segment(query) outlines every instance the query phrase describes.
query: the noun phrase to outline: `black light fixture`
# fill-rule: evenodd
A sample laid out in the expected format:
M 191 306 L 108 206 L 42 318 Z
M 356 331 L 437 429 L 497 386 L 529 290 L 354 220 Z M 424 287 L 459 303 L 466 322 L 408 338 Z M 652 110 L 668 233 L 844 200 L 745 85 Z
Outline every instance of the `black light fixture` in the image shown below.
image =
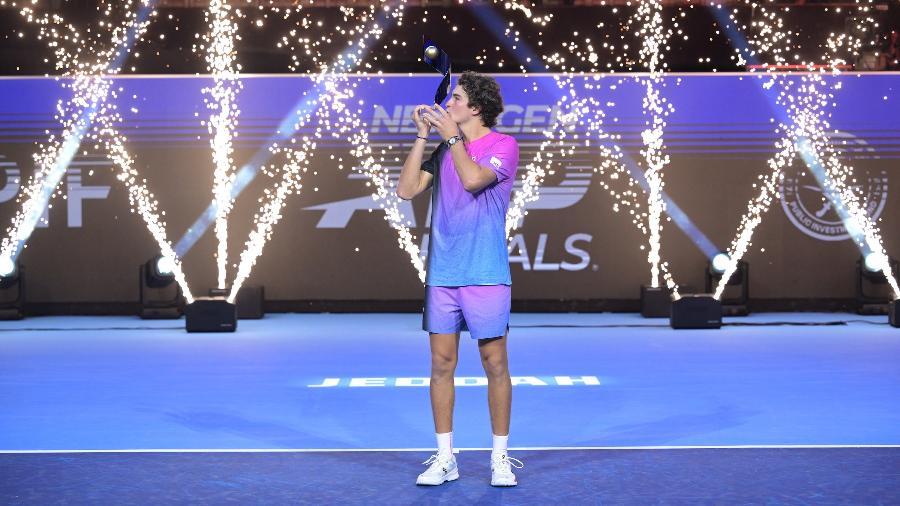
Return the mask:
M 876 315 L 889 314 L 893 309 L 891 305 L 896 305 L 890 286 L 883 272 L 884 263 L 887 262 L 888 271 L 897 277 L 898 269 L 898 261 L 877 252 L 870 252 L 856 261 L 856 290 L 857 310 L 859 314 Z
M 9 257 L 0 258 L 0 320 L 19 320 L 24 318 L 24 305 L 25 297 L 24 274 L 24 268 L 19 265 Z
M 140 302 L 139 316 L 144 319 L 177 319 L 181 317 L 183 309 L 183 294 L 180 286 L 175 282 L 174 267 L 171 259 L 161 255 L 157 255 L 140 266 L 139 271 L 139 296 Z M 169 289 L 173 284 L 174 290 Z
M 723 315 L 728 316 L 747 316 L 749 312 L 747 305 L 749 298 L 749 264 L 740 259 L 735 270 L 730 277 L 720 298 Z M 722 252 L 717 254 L 709 261 L 705 273 L 705 289 L 707 293 L 713 293 L 715 288 L 720 282 L 731 261 L 727 253 Z M 737 290 L 728 288 L 739 287 L 737 295 L 732 293 Z

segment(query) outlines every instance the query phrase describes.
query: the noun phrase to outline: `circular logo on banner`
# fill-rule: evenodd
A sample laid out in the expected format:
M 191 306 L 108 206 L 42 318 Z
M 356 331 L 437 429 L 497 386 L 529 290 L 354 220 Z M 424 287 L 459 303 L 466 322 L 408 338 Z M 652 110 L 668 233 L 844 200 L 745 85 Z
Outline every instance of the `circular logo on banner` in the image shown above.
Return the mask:
M 804 167 L 799 173 L 785 176 L 779 187 L 783 210 L 794 225 L 805 234 L 818 239 L 828 241 L 842 241 L 850 238 L 845 225 L 831 202 L 825 195 L 821 185 L 809 169 Z M 870 220 L 877 220 L 883 212 L 887 200 L 888 182 L 886 170 L 874 171 L 857 170 L 857 184 L 851 188 L 860 199 Z M 875 151 L 863 141 L 845 133 L 835 133 L 830 136 L 845 153 L 854 153 L 854 159 L 868 158 L 876 160 L 877 156 L 862 154 Z

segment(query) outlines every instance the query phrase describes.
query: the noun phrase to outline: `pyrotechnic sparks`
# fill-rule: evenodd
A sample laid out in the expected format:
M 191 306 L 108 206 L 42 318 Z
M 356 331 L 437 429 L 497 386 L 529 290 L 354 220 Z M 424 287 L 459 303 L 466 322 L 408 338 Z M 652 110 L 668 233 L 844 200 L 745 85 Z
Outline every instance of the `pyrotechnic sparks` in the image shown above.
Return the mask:
M 133 43 L 145 33 L 149 22 L 149 2 L 140 2 L 143 11 L 132 10 L 136 2 L 129 1 L 126 5 L 125 22 L 115 26 L 109 20 L 100 25 L 110 26 L 110 40 L 104 41 L 101 36 L 87 37 L 82 35 L 70 24 L 63 34 L 52 25 L 64 25 L 64 20 L 58 15 L 38 15 L 26 7 L 21 11 L 28 21 L 40 24 L 40 39 L 47 39 L 51 47 L 55 47 L 56 67 L 74 79 L 62 83 L 72 89 L 74 97 L 69 103 L 58 102 L 56 119 L 63 123 L 63 135 L 59 141 L 53 135 L 35 156 L 38 169 L 25 190 L 22 209 L 16 216 L 10 233 L 3 243 L 4 249 L 0 256 L 15 258 L 19 244 L 25 244 L 50 197 L 57 194 L 57 189 L 67 167 L 85 137 L 102 143 L 112 162 L 119 170 L 118 178 L 127 187 L 132 210 L 141 216 L 164 256 L 172 260 L 173 271 L 187 301 L 193 300 L 180 263 L 165 235 L 165 224 L 159 217 L 157 202 L 140 178 L 125 147 L 125 140 L 114 126 L 122 121 L 115 106 L 117 95 L 107 74 L 118 74 Z M 108 4 L 103 12 L 104 20 L 112 17 L 112 8 Z M 95 60 L 85 61 L 83 55 L 94 56 Z
M 117 177 L 127 188 L 132 212 L 139 214 L 160 248 L 162 256 L 170 260 L 175 279 L 181 288 L 186 301 L 189 305 L 193 300 L 181 263 L 166 235 L 166 224 L 162 219 L 165 211 L 158 211 L 158 204 L 154 196 L 146 187 L 146 180 L 142 179 L 134 167 L 134 162 L 126 148 L 127 139 L 119 133 L 115 125 L 121 123 L 121 118 L 114 107 L 104 107 L 97 119 L 97 139 L 103 146 L 105 151 L 118 169 Z
M 650 286 L 655 288 L 659 286 L 661 255 L 660 256 L 662 223 L 661 219 L 665 206 L 662 196 L 663 186 L 663 171 L 671 159 L 664 153 L 663 132 L 666 125 L 665 119 L 674 109 L 661 94 L 660 89 L 663 85 L 662 73 L 665 66 L 663 59 L 664 51 L 671 31 L 662 26 L 662 2 L 658 0 L 645 0 L 640 3 L 634 17 L 636 23 L 640 24 L 638 35 L 643 41 L 640 51 L 641 60 L 649 71 L 649 76 L 639 78 L 645 87 L 646 93 L 643 104 L 644 115 L 651 117 L 647 123 L 647 127 L 642 133 L 644 147 L 642 151 L 647 167 L 645 177 L 649 186 L 648 199 L 648 220 L 649 242 L 648 261 L 650 265 Z M 666 282 L 671 288 L 675 288 L 674 282 L 669 275 Z
M 766 87 L 779 86 L 779 92 L 776 103 L 787 111 L 786 120 L 780 122 L 779 129 L 786 136 L 778 142 L 779 151 L 768 163 L 771 173 L 760 187 L 760 194 L 749 204 L 747 213 L 743 216 L 738 234 L 729 248 L 730 263 L 723 274 L 714 294 L 715 298 L 721 298 L 728 281 L 737 268 L 737 264 L 750 246 L 753 232 L 770 206 L 777 182 L 782 179 L 784 169 L 799 155 L 818 179 L 824 194 L 832 203 L 844 222 L 853 239 L 861 250 L 874 252 L 887 258 L 877 225 L 870 219 L 851 185 L 853 169 L 840 161 L 839 153 L 829 140 L 828 132 L 832 130 L 828 121 L 834 101 L 834 93 L 841 88 L 840 67 L 847 62 L 837 55 L 842 50 L 855 54 L 865 45 L 861 39 L 845 33 L 828 35 L 827 51 L 820 57 L 826 68 L 812 62 L 803 62 L 806 72 L 798 76 L 787 73 L 774 73 L 776 69 L 789 63 L 788 56 L 793 50 L 790 32 L 786 31 L 783 19 L 775 12 L 756 2 L 748 2 L 761 13 L 760 20 L 753 21 L 750 42 L 756 49 L 749 52 L 749 57 L 755 57 L 757 52 L 770 54 L 776 63 L 774 67 L 767 65 L 762 66 L 770 76 Z M 857 0 L 856 5 L 861 16 L 857 19 L 856 33 L 864 33 L 873 20 L 868 16 L 873 2 L 867 0 Z M 881 269 L 893 290 L 894 298 L 900 298 L 900 289 L 887 261 L 881 263 Z M 731 22 L 739 24 L 733 12 Z M 834 78 L 826 82 L 826 73 Z M 738 50 L 739 57 L 743 60 L 744 55 Z
M 634 13 L 618 26 L 608 27 L 603 21 L 597 25 L 598 31 L 578 41 L 579 31 L 572 34 L 576 39 L 564 41 L 562 50 L 543 55 L 543 60 L 547 67 L 558 69 L 564 77 L 555 76 L 561 95 L 556 104 L 557 109 L 569 99 L 574 103 L 590 102 L 591 108 L 571 107 L 568 122 L 587 125 L 590 139 L 584 139 L 585 147 L 596 141 L 594 150 L 598 160 L 597 172 L 612 180 L 624 179 L 629 187 L 619 192 L 605 180 L 600 183 L 614 199 L 613 210 L 627 209 L 636 227 L 649 238 L 648 259 L 651 269 L 651 285 L 657 287 L 662 277 L 674 298 L 679 298 L 678 287 L 660 254 L 661 244 L 662 214 L 664 210 L 662 171 L 669 162 L 663 139 L 666 117 L 675 110 L 660 92 L 664 86 L 665 52 L 670 38 L 676 35 L 688 40 L 677 19 L 685 14 L 681 10 L 664 27 L 661 2 L 640 2 Z M 590 82 L 606 78 L 600 71 L 615 72 L 617 68 L 634 65 L 638 61 L 650 74 L 637 74 L 634 79 L 645 88 L 644 113 L 649 117 L 642 138 L 645 148 L 641 151 L 647 167 L 644 177 L 647 183 L 647 211 L 642 211 L 641 194 L 633 189 L 636 182 L 622 163 L 622 150 L 616 143 L 616 136 L 609 135 L 602 126 L 605 108 L 613 103 L 602 104 L 589 98 L 597 87 Z M 553 155 L 548 152 L 545 163 L 543 152 L 549 144 L 545 141 L 531 163 L 526 166 L 525 183 L 510 207 L 507 230 L 512 231 L 524 214 L 522 206 L 539 198 L 539 189 Z M 642 43 L 638 58 L 629 57 L 629 43 L 610 39 L 615 30 L 632 33 Z M 558 123 L 543 132 L 551 140 L 567 137 Z M 528 12 L 528 18 L 536 25 L 546 28 L 551 16 L 535 16 Z M 520 33 L 511 21 L 505 35 L 519 44 Z M 624 80 L 618 79 L 608 90 L 615 90 Z M 516 8 L 525 11 L 521 6 L 507 5 L 507 9 Z M 579 83 L 584 84 L 584 90 L 577 89 Z M 566 150 L 560 150 L 564 160 Z M 524 63 L 520 70 L 527 72 Z
M 77 152 L 84 137 L 90 130 L 99 110 L 110 96 L 111 80 L 102 74 L 117 74 L 131 48 L 131 43 L 145 32 L 149 22 L 146 15 L 148 1 L 136 2 L 130 0 L 125 3 L 125 21 L 119 24 L 108 20 L 113 10 L 110 5 L 102 14 L 107 18 L 102 26 L 110 27 L 105 49 L 99 50 L 94 42 L 83 42 L 88 39 L 57 15 L 38 15 L 28 6 L 21 7 L 20 12 L 26 20 L 39 26 L 39 38 L 48 40 L 49 45 L 56 48 L 57 68 L 62 68 L 74 79 L 63 84 L 71 87 L 74 97 L 67 103 L 59 102 L 57 106 L 58 113 L 56 119 L 62 123 L 63 131 L 60 137 L 51 136 L 35 156 L 36 170 L 18 199 L 21 208 L 14 217 L 0 248 L 0 258 L 15 259 L 27 242 L 57 189 L 69 164 Z M 97 59 L 86 63 L 77 57 L 84 50 Z M 139 3 L 145 10 L 139 12 L 132 7 Z M 55 25 L 63 25 L 66 29 L 62 33 Z
M 218 285 L 225 285 L 225 267 L 227 259 L 227 216 L 232 204 L 234 171 L 231 146 L 238 112 L 235 99 L 240 85 L 236 78 L 234 44 L 236 25 L 231 16 L 245 17 L 238 8 L 232 11 L 221 1 L 213 1 L 207 13 L 210 30 L 205 39 L 208 69 L 215 79 L 209 103 L 214 112 L 208 125 L 216 170 L 214 177 L 214 196 L 216 204 L 216 232 L 219 243 L 216 256 L 219 269 Z M 331 100 L 329 104 L 344 115 L 336 130 L 346 135 L 349 131 L 347 125 L 352 123 L 357 131 L 352 138 L 357 147 L 352 153 L 359 161 L 358 169 L 367 175 L 374 189 L 373 196 L 385 212 L 385 219 L 397 230 L 399 244 L 408 254 L 420 277 L 424 280 L 424 267 L 414 238 L 405 224 L 391 187 L 393 183 L 385 170 L 383 157 L 378 161 L 368 142 L 367 133 L 358 125 L 358 112 L 342 105 L 344 100 Z M 281 204 L 286 196 L 300 189 L 299 177 L 309 160 L 309 149 L 316 145 L 307 139 L 304 152 L 283 150 L 290 160 L 281 170 L 282 182 L 275 191 L 267 191 L 255 221 L 257 227 L 248 242 L 248 247 L 242 254 L 237 276 L 232 286 L 232 298 L 254 264 L 280 215 Z M 330 94 L 348 82 L 337 73 L 347 71 L 329 69 L 321 52 L 322 48 L 332 45 L 333 41 L 326 37 L 314 40 L 304 35 L 302 30 L 293 30 L 278 45 L 299 46 L 304 54 L 320 64 L 321 76 L 328 75 L 331 83 L 328 88 Z M 535 199 L 547 167 L 540 164 L 531 164 L 525 178 L 524 191 L 519 192 L 510 212 L 510 228 L 521 224 L 526 202 Z M 362 40 L 374 32 L 364 25 L 345 28 L 337 27 L 335 31 L 346 36 L 362 36 L 360 40 L 348 44 L 353 50 L 344 53 L 335 68 L 357 66 L 363 61 Z M 123 174 L 128 174 L 129 160 L 124 150 L 124 138 L 111 139 L 110 149 L 116 150 L 112 157 L 123 166 Z M 552 16 L 534 16 L 525 8 L 530 20 L 545 27 Z M 322 24 L 305 15 L 298 25 L 302 28 Z M 160 233 L 151 229 L 159 221 L 150 216 L 144 216 L 154 236 L 159 239 Z M 330 129 L 328 114 L 316 112 L 316 119 Z M 346 20 L 353 17 L 355 9 L 341 8 Z M 114 137 L 112 128 L 108 126 L 103 130 L 107 137 Z M 152 207 L 141 205 L 133 198 L 133 204 L 146 211 Z M 292 57 L 294 66 L 301 60 L 296 51 Z M 322 128 L 317 128 L 314 139 L 321 138 Z M 289 9 L 284 9 L 285 19 L 293 12 Z M 559 152 L 564 156 L 565 148 L 562 142 Z M 283 148 L 275 148 L 273 154 L 281 152 Z M 319 107 L 318 111 L 326 111 L 327 107 Z M 366 63 L 364 68 L 371 69 L 371 64 Z M 161 248 L 165 253 L 168 249 L 161 244 Z M 352 85 L 348 97 L 353 96 Z M 92 68 L 97 74 L 101 68 Z
M 228 219 L 236 193 L 233 148 L 238 116 L 237 96 L 241 88 L 235 41 L 239 39 L 238 21 L 249 21 L 261 28 L 272 12 L 285 20 L 298 13 L 298 21 L 276 45 L 290 50 L 290 70 L 296 70 L 311 60 L 318 71 L 310 111 L 299 114 L 295 129 L 315 124 L 314 132 L 271 147 L 271 155 L 284 158 L 263 169 L 277 182 L 264 192 L 228 295 L 231 301 L 252 270 L 279 219 L 287 196 L 299 193 L 318 142 L 326 135 L 352 142 L 353 169 L 365 174 L 374 197 L 422 280 L 426 277 L 419 248 L 401 213 L 387 166 L 393 162 L 370 146 L 367 128 L 359 119 L 368 105 L 355 97 L 359 80 L 347 79 L 354 70 L 361 79 L 378 79 L 362 72 L 376 72 L 376 58 L 366 61 L 368 45 L 382 37 L 385 26 L 374 19 L 389 16 L 402 25 L 403 1 L 396 9 L 388 2 L 368 8 L 341 7 L 344 24 L 328 26 L 300 8 L 232 8 L 223 0 L 212 0 L 205 16 L 210 28 L 201 45 L 214 85 L 208 91 L 210 145 L 215 169 L 213 179 L 218 287 L 227 287 Z M 588 148 L 599 157 L 595 171 L 607 178 L 600 183 L 614 199 L 613 210 L 626 209 L 636 227 L 648 237 L 651 286 L 658 286 L 661 277 L 677 298 L 677 287 L 661 255 L 661 232 L 665 208 L 663 172 L 669 161 L 664 140 L 667 116 L 675 109 L 662 95 L 669 39 L 687 36 L 676 18 L 685 16 L 683 11 L 664 24 L 661 0 L 647 0 L 628 7 L 634 11 L 624 24 L 606 27 L 601 22 L 589 38 L 574 32 L 558 51 L 553 48 L 539 58 L 562 73 L 556 79 L 559 95 L 554 108 L 563 111 L 543 133 L 545 137 L 534 159 L 526 164 L 520 188 L 513 196 L 506 222 L 507 236 L 522 225 L 528 203 L 536 200 L 545 177 L 577 147 Z M 106 102 L 114 93 L 106 74 L 118 73 L 116 48 L 125 47 L 129 28 L 140 37 L 146 29 L 146 20 L 138 22 L 131 8 L 124 26 L 104 20 L 114 49 L 99 49 L 102 30 L 85 35 L 56 15 L 39 15 L 26 5 L 19 11 L 55 49 L 58 68 L 76 77 L 72 84 L 75 100 L 59 109 L 64 128 L 60 139 L 53 137 L 37 156 L 38 170 L 23 193 L 23 206 L 2 246 L 0 257 L 15 258 L 43 212 L 82 137 L 94 129 L 119 170 L 119 179 L 126 184 L 133 209 L 142 216 L 164 255 L 174 258 L 180 283 L 190 297 L 179 263 L 165 237 L 164 224 L 146 184 L 138 179 L 123 136 L 114 129 L 120 118 Z M 857 229 L 860 247 L 885 255 L 878 229 L 865 213 L 850 185 L 852 168 L 843 165 L 827 137 L 831 83 L 820 73 L 801 76 L 799 87 L 783 76 L 772 73 L 769 77 L 782 88 L 778 103 L 787 108 L 790 120 L 779 126 L 785 137 L 777 145 L 778 153 L 768 161 L 769 174 L 759 177 L 759 195 L 751 202 L 729 251 L 733 269 L 749 247 L 753 232 L 767 209 L 785 168 L 798 155 L 822 169 L 825 194 L 841 204 L 836 206 Z M 636 77 L 645 90 L 643 108 L 647 121 L 642 134 L 646 203 L 624 163 L 618 137 L 607 133 L 604 127 L 604 109 L 612 103 L 600 103 L 592 95 L 592 83 L 605 77 L 589 74 L 641 65 L 650 73 Z M 768 3 L 746 1 L 761 15 L 752 24 L 754 50 L 736 55 L 741 60 L 761 53 L 772 54 L 776 63 L 785 63 L 794 57 L 792 34 Z M 541 35 L 553 19 L 520 2 L 499 2 L 510 14 L 524 15 Z M 831 50 L 859 47 L 860 40 L 843 33 L 830 37 Z M 520 42 L 520 32 L 510 20 L 503 34 L 514 41 L 513 50 Z M 346 49 L 333 64 L 325 52 L 346 42 Z M 642 42 L 631 48 L 621 35 L 623 29 Z M 867 13 L 872 1 L 856 0 L 860 12 Z M 577 124 L 589 127 L 586 138 L 572 128 Z M 112 3 L 105 3 L 101 14 L 108 18 L 113 11 Z M 836 73 L 839 59 L 823 57 Z M 627 182 L 626 190 L 614 189 L 613 181 Z M 890 273 L 885 269 L 897 297 L 900 293 Z M 128 0 L 127 7 L 152 3 Z M 726 271 L 716 297 L 730 277 Z M 318 38 L 312 33 L 320 28 L 327 33 Z M 531 57 L 519 65 L 525 73 Z
M 273 154 L 284 152 L 288 154 L 290 162 L 281 170 L 282 178 L 275 192 L 267 190 L 265 197 L 260 199 L 261 207 L 254 220 L 254 229 L 242 253 L 237 275 L 228 298 L 233 301 L 271 235 L 273 227 L 281 219 L 281 211 L 287 196 L 300 190 L 302 174 L 307 172 L 309 160 L 315 152 L 316 143 L 326 131 L 335 139 L 342 139 L 349 135 L 354 149 L 350 152 L 359 162 L 358 170 L 367 175 L 375 190 L 373 196 L 385 211 L 385 218 L 398 233 L 400 246 L 407 252 L 424 282 L 424 266 L 419 256 L 419 250 L 399 210 L 395 192 L 391 191 L 392 184 L 383 165 L 375 162 L 365 126 L 360 120 L 362 109 L 349 106 L 347 102 L 354 99 L 356 83 L 350 84 L 347 74 L 362 64 L 366 45 L 382 36 L 384 28 L 376 18 L 377 9 L 371 9 L 363 12 L 357 25 L 345 31 L 351 34 L 361 34 L 360 38 L 331 65 L 323 64 L 314 81 L 321 93 L 314 100 L 316 128 L 312 138 L 304 136 L 299 148 L 273 146 Z M 311 122 L 313 114 L 300 114 L 295 130 Z M 384 13 L 402 21 L 402 5 L 396 9 L 383 9 Z M 314 45 L 309 39 L 299 39 L 300 46 L 310 53 Z M 353 11 L 347 8 L 344 15 L 351 19 Z
M 223 0 L 212 0 L 205 14 L 210 31 L 205 35 L 207 69 L 214 79 L 214 87 L 204 90 L 209 96 L 207 104 L 212 113 L 208 125 L 214 165 L 213 188 L 213 197 L 215 204 L 215 233 L 218 243 L 216 255 L 219 289 L 226 288 L 228 249 L 228 216 L 233 206 L 232 189 L 235 177 L 235 169 L 232 157 L 234 134 L 237 128 L 239 112 L 236 101 L 241 85 L 236 64 L 235 38 L 237 37 L 237 28 L 232 12 L 232 8 Z
M 308 172 L 309 160 L 307 151 L 298 149 L 287 151 L 289 160 L 281 169 L 282 179 L 274 191 L 265 189 L 267 200 L 259 199 L 264 202 L 262 207 L 255 217 L 255 227 L 251 232 L 241 256 L 235 279 L 228 297 L 228 302 L 234 302 L 239 289 L 243 285 L 267 241 L 271 238 L 273 227 L 282 218 L 281 211 L 286 198 L 293 193 L 299 194 L 302 187 L 301 174 Z M 309 148 L 314 148 L 315 144 L 311 143 Z M 308 143 L 308 138 L 303 140 Z

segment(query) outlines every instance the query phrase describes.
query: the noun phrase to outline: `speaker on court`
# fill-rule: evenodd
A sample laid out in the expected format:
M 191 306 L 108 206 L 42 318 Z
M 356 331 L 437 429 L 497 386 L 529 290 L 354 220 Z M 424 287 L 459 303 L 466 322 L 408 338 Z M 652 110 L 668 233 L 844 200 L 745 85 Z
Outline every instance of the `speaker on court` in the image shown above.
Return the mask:
M 223 297 L 199 297 L 185 307 L 186 325 L 187 332 L 234 332 L 237 327 L 237 312 L 235 304 L 230 303 Z
M 691 294 L 683 296 L 672 303 L 672 308 L 670 324 L 673 329 L 720 329 L 722 322 L 722 306 L 720 301 L 707 294 Z
M 237 317 L 240 319 L 259 319 L 263 318 L 265 314 L 264 307 L 264 286 L 242 286 L 238 291 L 235 302 L 237 309 Z
M 889 321 L 891 326 L 896 328 L 900 328 L 900 298 L 892 301 L 889 305 Z
M 665 318 L 670 316 L 672 302 L 669 290 L 663 287 L 651 287 L 646 285 L 642 285 L 640 295 L 640 311 L 643 318 Z

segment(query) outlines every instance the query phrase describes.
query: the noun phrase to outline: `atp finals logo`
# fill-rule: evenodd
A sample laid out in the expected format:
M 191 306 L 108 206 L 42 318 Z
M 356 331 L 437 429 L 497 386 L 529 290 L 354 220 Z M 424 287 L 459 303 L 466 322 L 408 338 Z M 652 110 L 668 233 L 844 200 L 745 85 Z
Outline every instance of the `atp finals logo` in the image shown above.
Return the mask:
M 825 241 L 842 241 L 850 238 L 848 231 L 836 209 L 833 202 L 826 196 L 821 184 L 809 169 L 805 168 L 784 176 L 779 188 L 783 210 L 792 223 L 801 231 L 807 235 Z M 867 214 L 873 221 L 878 219 L 882 214 L 887 201 L 888 183 L 887 171 L 882 169 L 865 170 L 858 166 L 856 184 L 851 187 L 864 206 Z M 870 154 L 875 150 L 864 141 L 846 133 L 832 134 L 833 142 L 837 143 L 856 160 L 865 159 L 878 159 L 878 155 Z

